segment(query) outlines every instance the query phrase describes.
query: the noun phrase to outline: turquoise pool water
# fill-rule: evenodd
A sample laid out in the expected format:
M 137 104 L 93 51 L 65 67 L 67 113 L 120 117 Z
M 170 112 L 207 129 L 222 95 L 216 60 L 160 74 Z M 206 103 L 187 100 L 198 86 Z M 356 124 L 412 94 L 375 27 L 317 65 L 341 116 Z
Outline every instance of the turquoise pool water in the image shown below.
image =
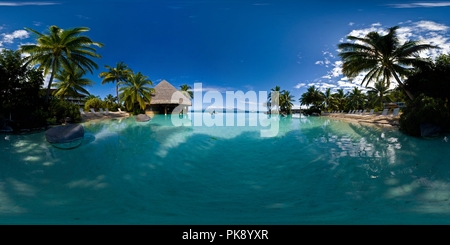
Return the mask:
M 325 117 L 291 118 L 269 118 L 263 114 L 250 113 L 234 120 L 235 125 L 245 122 L 246 126 L 211 126 L 211 120 L 222 121 L 220 114 L 201 117 L 203 126 L 194 126 L 197 114 L 190 114 L 179 120 L 192 125 L 174 126 L 170 116 L 157 115 L 148 123 L 136 123 L 134 117 L 126 119 L 84 123 L 86 137 L 80 147 L 70 150 L 60 150 L 46 142 L 44 133 L 25 135 L 0 135 L 0 224 L 450 224 L 450 163 L 448 159 L 450 143 L 441 138 L 429 140 L 408 137 L 395 130 L 348 123 Z M 261 129 L 267 129 L 267 122 L 278 122 L 279 131 L 276 137 L 261 137 Z M 256 120 L 257 126 L 248 126 Z

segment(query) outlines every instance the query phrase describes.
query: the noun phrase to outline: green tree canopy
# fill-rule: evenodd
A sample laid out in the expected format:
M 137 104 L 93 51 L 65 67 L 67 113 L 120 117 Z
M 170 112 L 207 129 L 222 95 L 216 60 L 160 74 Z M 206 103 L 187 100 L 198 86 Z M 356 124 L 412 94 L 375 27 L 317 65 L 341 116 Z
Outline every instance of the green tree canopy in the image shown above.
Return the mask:
M 62 70 L 55 75 L 55 77 L 58 81 L 53 84 L 58 88 L 54 91 L 54 95 L 61 98 L 68 96 L 74 97 L 78 97 L 81 95 L 87 95 L 91 94 L 83 87 L 87 86 L 91 86 L 95 83 L 93 81 L 84 77 L 85 71 L 81 70 L 78 66 L 73 63 L 69 63 L 68 65 L 64 65 Z
M 418 54 L 422 51 L 437 47 L 427 44 L 420 44 L 416 41 L 410 41 L 400 44 L 397 34 L 398 26 L 389 28 L 387 35 L 381 35 L 376 32 L 370 32 L 364 37 L 348 36 L 346 38 L 354 42 L 341 43 L 337 46 L 341 51 L 339 55 L 343 59 L 342 73 L 351 79 L 353 79 L 361 73 L 367 73 L 362 81 L 361 85 L 366 84 L 366 87 L 369 82 L 383 80 L 389 87 L 392 76 L 401 88 L 407 93 L 410 99 L 414 98 L 413 94 L 405 88 L 404 83 L 399 79 L 410 75 L 414 67 L 422 66 L 428 61 L 418 58 Z
M 103 78 L 102 83 L 102 84 L 109 83 L 111 82 L 116 83 L 116 97 L 118 101 L 119 95 L 119 86 L 121 82 L 125 82 L 129 75 L 132 74 L 132 70 L 128 68 L 128 66 L 123 62 L 118 62 L 115 67 L 111 67 L 105 64 L 105 68 L 109 71 L 103 72 L 102 71 L 98 77 Z
M 11 113 L 16 115 L 21 114 L 20 117 L 28 118 L 37 110 L 38 110 L 41 103 L 40 89 L 43 84 L 44 79 L 41 71 L 35 68 L 32 68 L 26 65 L 19 52 L 6 49 L 3 49 L 0 53 L 0 116 L 6 117 L 10 117 Z
M 324 101 L 324 95 L 319 89 L 314 86 L 310 86 L 305 93 L 302 94 L 300 99 L 299 100 L 301 105 L 307 105 L 305 106 L 313 105 L 313 107 L 318 110 Z
M 37 36 L 37 44 L 33 44 L 21 45 L 20 52 L 26 54 L 31 55 L 25 58 L 27 62 L 34 65 L 38 64 L 43 70 L 45 75 L 51 73 L 46 95 L 46 101 L 48 101 L 50 91 L 54 77 L 56 74 L 63 66 L 68 67 L 71 62 L 77 65 L 81 70 L 86 71 L 93 72 L 93 70 L 98 68 L 97 64 L 88 57 L 100 58 L 101 56 L 96 53 L 96 49 L 90 46 L 104 47 L 102 43 L 92 41 L 90 38 L 81 34 L 88 31 L 89 29 L 85 27 L 80 27 L 65 29 L 65 30 L 53 25 L 49 27 L 48 34 L 42 34 L 35 30 L 28 28 L 24 28 Z
M 193 91 L 191 90 L 192 88 L 186 84 L 182 84 L 184 85 L 180 85 L 180 90 L 185 96 L 186 94 L 188 98 L 193 99 L 194 97 Z
M 123 86 L 119 88 L 120 94 L 120 100 L 125 103 L 126 109 L 130 111 L 137 108 L 144 110 L 146 106 L 146 103 L 150 103 L 151 99 L 151 95 L 155 90 L 149 86 L 153 86 L 152 81 L 146 76 L 145 76 L 140 72 L 136 73 L 133 73 L 129 75 L 127 79 L 123 84 Z

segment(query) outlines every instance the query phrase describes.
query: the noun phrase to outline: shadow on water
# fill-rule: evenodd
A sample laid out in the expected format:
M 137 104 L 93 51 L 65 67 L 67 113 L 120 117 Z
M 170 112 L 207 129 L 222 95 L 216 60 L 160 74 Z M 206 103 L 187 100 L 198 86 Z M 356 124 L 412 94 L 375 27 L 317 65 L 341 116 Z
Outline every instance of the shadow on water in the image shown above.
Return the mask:
M 82 146 L 70 151 L 61 151 L 43 143 L 43 135 L 13 137 L 1 141 L 1 154 L 5 160 L 0 165 L 0 215 L 2 223 L 29 224 L 284 224 L 447 224 L 450 213 L 449 169 L 444 160 L 447 146 L 444 142 L 427 141 L 406 137 L 395 131 L 316 118 L 287 118 L 280 119 L 279 135 L 272 138 L 261 138 L 258 131 L 243 131 L 231 138 L 226 128 L 217 128 L 214 136 L 205 132 L 198 133 L 195 127 L 174 127 L 156 119 L 144 125 L 127 120 L 85 124 L 86 134 Z

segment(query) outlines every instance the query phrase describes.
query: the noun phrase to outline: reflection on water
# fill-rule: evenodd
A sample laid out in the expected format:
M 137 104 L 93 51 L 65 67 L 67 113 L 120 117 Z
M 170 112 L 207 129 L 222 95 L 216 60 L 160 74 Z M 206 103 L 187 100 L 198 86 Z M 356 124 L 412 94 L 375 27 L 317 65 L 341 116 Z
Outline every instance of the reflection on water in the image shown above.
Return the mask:
M 242 113 L 243 117 L 232 118 L 235 126 L 227 126 L 226 114 L 204 115 L 189 114 L 172 120 L 171 116 L 157 115 L 150 122 L 138 123 L 133 117 L 120 120 L 84 123 L 85 137 L 81 146 L 72 150 L 61 150 L 53 147 L 45 141 L 44 133 L 28 135 L 10 135 L 0 138 L 0 216 L 3 223 L 114 224 L 448 224 L 450 219 L 450 167 L 447 159 L 449 143 L 442 139 L 426 140 L 408 137 L 393 129 L 366 126 L 356 123 L 346 123 L 327 118 L 309 117 L 283 117 L 254 113 L 246 114 Z M 261 138 L 260 131 L 268 128 L 273 121 L 278 123 L 278 134 L 274 137 Z M 195 126 L 198 118 L 205 120 L 201 126 Z M 224 126 L 218 125 L 221 119 Z

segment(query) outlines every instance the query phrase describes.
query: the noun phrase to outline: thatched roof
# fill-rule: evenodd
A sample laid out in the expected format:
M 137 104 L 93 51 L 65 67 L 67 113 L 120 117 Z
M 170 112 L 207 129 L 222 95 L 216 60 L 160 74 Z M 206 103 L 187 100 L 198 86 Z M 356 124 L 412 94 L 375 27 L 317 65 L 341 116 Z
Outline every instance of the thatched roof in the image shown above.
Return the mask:
M 154 87 L 155 91 L 155 92 L 152 96 L 150 105 L 163 104 L 181 104 L 191 106 L 192 104 L 190 99 L 181 92 L 178 90 L 165 80 L 164 80 Z

